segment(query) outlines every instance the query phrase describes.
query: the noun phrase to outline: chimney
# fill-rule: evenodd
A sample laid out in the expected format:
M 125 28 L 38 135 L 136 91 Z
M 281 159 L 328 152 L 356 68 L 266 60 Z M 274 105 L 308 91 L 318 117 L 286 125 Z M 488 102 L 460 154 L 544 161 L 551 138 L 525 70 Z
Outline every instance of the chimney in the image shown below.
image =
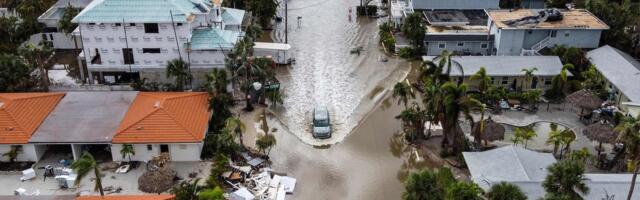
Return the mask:
M 154 104 L 154 108 L 159 108 L 161 103 L 159 102 L 161 101 L 156 101 Z

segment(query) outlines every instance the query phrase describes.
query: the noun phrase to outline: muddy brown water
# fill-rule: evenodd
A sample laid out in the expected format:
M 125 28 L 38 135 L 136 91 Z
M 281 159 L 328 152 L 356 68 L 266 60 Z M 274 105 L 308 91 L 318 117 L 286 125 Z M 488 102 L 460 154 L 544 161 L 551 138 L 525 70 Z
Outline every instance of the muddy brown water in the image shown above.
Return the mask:
M 286 173 L 290 176 L 297 178 L 297 185 L 293 195 L 287 195 L 293 199 L 400 199 L 404 189 L 403 182 L 409 172 L 417 169 L 438 167 L 428 161 L 416 162 L 410 158 L 411 148 L 397 141 L 395 135 L 401 130 L 401 123 L 393 118 L 403 109 L 390 100 L 386 100 L 369 115 L 356 130 L 342 142 L 326 148 L 317 148 L 303 143 L 294 135 L 281 128 L 276 132 L 277 144 L 271 152 L 272 168 L 277 171 Z M 271 122 L 271 126 L 277 126 L 277 123 Z

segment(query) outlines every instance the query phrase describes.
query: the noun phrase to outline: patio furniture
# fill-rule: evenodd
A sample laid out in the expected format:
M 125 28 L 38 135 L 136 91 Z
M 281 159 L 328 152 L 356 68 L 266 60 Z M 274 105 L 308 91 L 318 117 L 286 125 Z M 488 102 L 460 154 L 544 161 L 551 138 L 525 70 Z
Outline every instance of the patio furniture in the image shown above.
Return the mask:
M 34 169 L 32 168 L 27 169 L 22 171 L 23 176 L 19 179 L 22 181 L 30 180 L 36 178 L 36 174 Z

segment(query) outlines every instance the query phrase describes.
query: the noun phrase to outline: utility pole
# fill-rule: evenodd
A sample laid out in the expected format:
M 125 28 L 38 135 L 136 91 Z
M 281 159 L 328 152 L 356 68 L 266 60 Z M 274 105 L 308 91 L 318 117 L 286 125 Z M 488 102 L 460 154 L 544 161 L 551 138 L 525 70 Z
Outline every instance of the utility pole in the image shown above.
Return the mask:
M 288 44 L 288 0 L 284 0 L 285 2 L 285 44 Z

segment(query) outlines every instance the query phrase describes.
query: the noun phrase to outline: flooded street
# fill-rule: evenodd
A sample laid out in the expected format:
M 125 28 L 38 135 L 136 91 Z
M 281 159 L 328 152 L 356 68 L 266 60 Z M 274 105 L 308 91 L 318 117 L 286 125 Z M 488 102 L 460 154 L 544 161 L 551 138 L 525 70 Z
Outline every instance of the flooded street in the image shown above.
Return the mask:
M 318 146 L 335 144 L 342 141 L 374 106 L 391 86 L 406 75 L 409 68 L 408 62 L 395 58 L 390 58 L 386 63 L 380 60 L 386 57 L 378 43 L 377 28 L 378 19 L 355 16 L 355 6 L 360 4 L 358 0 L 336 0 L 326 1 L 304 0 L 290 0 L 288 5 L 289 11 L 289 31 L 288 41 L 292 46 L 292 52 L 296 62 L 278 74 L 278 79 L 281 80 L 284 91 L 284 108 L 279 114 L 280 118 L 292 132 L 305 143 Z M 311 136 L 311 114 L 315 106 L 326 106 L 329 110 L 331 115 L 333 136 L 329 139 L 317 140 Z M 279 23 L 271 35 L 275 42 L 284 42 L 284 23 Z M 350 53 L 351 49 L 362 46 L 363 50 L 359 55 Z M 284 11 L 280 10 L 279 16 L 284 16 Z
M 304 0 L 289 0 L 289 32 L 288 41 L 293 47 L 292 54 L 297 61 L 285 70 L 279 71 L 278 78 L 282 83 L 285 95 L 283 108 L 276 109 L 277 119 L 271 118 L 269 127 L 276 127 L 277 146 L 271 152 L 272 168 L 277 171 L 285 172 L 298 180 L 297 187 L 291 199 L 400 199 L 404 187 L 402 183 L 409 171 L 417 167 L 435 167 L 425 162 L 417 164 L 410 157 L 411 149 L 395 138 L 401 129 L 401 123 L 393 118 L 402 110 L 390 97 L 389 90 L 397 82 L 405 78 L 410 71 L 410 64 L 398 58 L 391 58 L 386 62 L 380 61 L 387 57 L 378 43 L 377 28 L 379 19 L 355 17 L 355 6 L 360 4 L 358 0 L 336 0 L 326 1 Z M 311 136 L 311 114 L 315 106 L 327 106 L 331 114 L 333 136 L 329 139 L 319 140 Z M 270 34 L 274 42 L 284 42 L 284 24 L 280 23 Z M 362 47 L 363 51 L 359 55 L 349 53 L 355 47 Z M 279 16 L 285 13 L 281 10 Z
M 378 199 L 383 200 L 400 199 L 404 187 L 402 182 L 410 170 L 414 170 L 415 167 L 436 167 L 432 164 L 425 162 L 416 164 L 406 157 L 411 154 L 410 148 L 394 140 L 394 135 L 400 131 L 401 125 L 399 121 L 392 118 L 403 109 L 390 100 L 386 100 L 368 116 L 356 130 L 342 142 L 325 149 L 314 147 L 300 142 L 298 138 L 280 128 L 274 134 L 277 139 L 277 144 L 271 152 L 272 168 L 277 171 L 285 172 L 298 180 L 297 186 L 291 199 L 317 199 L 321 200 L 330 199 Z M 270 120 L 269 127 L 278 127 L 278 122 Z

